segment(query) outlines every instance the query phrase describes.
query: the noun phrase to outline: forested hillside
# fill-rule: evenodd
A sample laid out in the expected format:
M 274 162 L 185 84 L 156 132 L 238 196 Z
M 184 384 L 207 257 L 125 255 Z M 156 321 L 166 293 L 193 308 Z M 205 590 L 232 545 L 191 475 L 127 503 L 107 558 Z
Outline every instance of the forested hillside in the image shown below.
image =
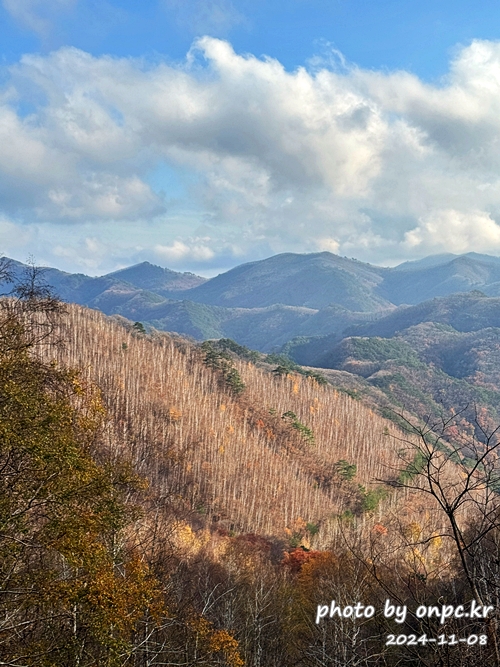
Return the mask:
M 461 414 L 463 431 L 481 437 L 475 421 L 478 414 L 482 415 L 492 430 L 500 421 L 500 358 L 499 299 L 475 292 L 434 299 L 412 307 L 401 308 L 375 322 L 353 327 L 347 337 L 331 336 L 293 340 L 285 347 L 285 351 L 297 362 L 321 368 L 343 372 L 344 376 L 329 375 L 333 383 L 356 389 L 358 397 L 378 405 L 383 414 L 387 405 L 397 411 L 403 408 L 422 419 L 427 415 L 449 414 L 452 410 Z
M 156 329 L 184 334 L 199 340 L 228 337 L 242 344 L 265 352 L 276 351 L 297 336 L 331 336 L 335 341 L 352 334 L 357 324 L 361 335 L 387 335 L 421 321 L 447 322 L 458 328 L 476 326 L 482 321 L 494 319 L 495 298 L 484 304 L 472 303 L 482 294 L 497 297 L 500 281 L 499 258 L 471 253 L 462 256 L 440 255 L 390 268 L 375 266 L 325 252 L 305 254 L 286 253 L 238 266 L 208 280 L 190 273 L 180 273 L 145 262 L 99 277 L 65 273 L 52 268 L 43 269 L 45 280 L 63 300 L 98 309 L 109 315 L 118 314 Z M 448 297 L 455 294 L 455 306 L 450 301 L 450 313 L 438 303 L 447 304 L 447 298 L 432 302 L 433 297 Z M 25 266 L 12 261 L 11 269 L 21 276 Z M 10 287 L 0 282 L 0 293 L 9 291 Z M 472 298 L 458 296 L 458 292 L 468 293 Z
M 1 303 L 0 339 L 1 519 L 0 547 L 2 554 L 0 657 L 5 665 L 88 666 L 216 665 L 270 667 L 399 664 L 403 649 L 384 645 L 387 633 L 398 631 L 437 634 L 445 630 L 436 619 L 418 619 L 412 614 L 401 628 L 379 613 L 387 596 L 410 606 L 475 597 L 484 604 L 494 602 L 497 589 L 475 572 L 497 545 L 495 436 L 464 448 L 440 437 L 439 428 L 415 426 L 406 433 L 347 394 L 328 385 L 318 374 L 272 365 L 260 356 L 236 345 L 213 342 L 201 345 L 167 334 L 146 335 L 142 326 L 69 305 L 65 313 L 48 297 L 40 299 L 27 290 Z M 476 665 L 492 656 L 496 620 L 471 620 L 462 627 L 456 619 L 448 620 L 445 632 L 483 633 L 490 643 L 467 647 L 432 646 L 404 647 L 407 664 Z M 318 606 L 332 602 L 346 606 L 360 602 L 378 609 L 373 617 L 318 620 Z M 455 540 L 439 496 L 426 491 L 426 469 L 447 501 L 463 490 L 462 499 L 451 514 L 461 539 Z
M 59 335 L 70 342 L 58 351 L 57 360 L 70 366 L 83 368 L 88 381 L 100 387 L 109 417 L 109 436 L 120 455 L 133 458 L 137 471 L 151 479 L 151 488 L 168 490 L 182 500 L 185 505 L 228 530 L 258 533 L 283 538 L 299 524 L 314 526 L 315 544 L 325 546 L 332 540 L 335 530 L 334 518 L 347 510 L 360 513 L 364 497 L 354 488 L 342 489 L 339 460 L 356 468 L 356 481 L 371 490 L 374 480 L 387 477 L 397 463 L 393 439 L 396 427 L 347 395 L 299 374 L 275 375 L 251 362 L 235 358 L 231 363 L 244 385 L 244 391 L 237 392 L 218 367 L 217 350 L 211 363 L 207 351 L 182 339 L 162 334 L 149 337 L 95 312 L 71 306 Z

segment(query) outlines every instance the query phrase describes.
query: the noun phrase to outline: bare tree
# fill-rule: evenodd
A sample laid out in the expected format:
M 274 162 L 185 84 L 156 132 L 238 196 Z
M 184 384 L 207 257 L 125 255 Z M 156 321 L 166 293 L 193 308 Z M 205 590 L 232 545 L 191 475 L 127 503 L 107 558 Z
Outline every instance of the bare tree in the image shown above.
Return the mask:
M 500 656 L 497 635 L 500 593 L 500 427 L 488 431 L 476 411 L 474 435 L 465 438 L 457 434 L 455 426 L 463 410 L 447 418 L 442 417 L 433 421 L 429 418 L 422 424 L 414 424 L 403 414 L 399 414 L 398 419 L 408 435 L 400 439 L 403 446 L 399 453 L 403 464 L 396 479 L 385 481 L 394 486 L 429 496 L 438 510 L 442 527 L 439 537 L 447 541 L 456 557 L 459 568 L 476 603 L 490 610 L 484 622 L 493 650 L 494 665 L 500 666 Z M 435 534 L 431 537 L 422 534 L 417 541 L 421 544 L 436 538 Z
M 60 316 L 64 313 L 65 309 L 64 305 L 44 279 L 44 270 L 36 265 L 31 257 L 26 267 L 19 275 L 13 270 L 12 262 L 3 256 L 0 260 L 0 283 L 11 285 L 12 289 L 0 299 L 0 344 L 5 345 L 7 340 L 12 340 L 11 334 L 13 327 L 23 325 L 23 344 L 26 349 L 33 349 L 36 345 L 49 341 L 52 345 L 58 342 L 53 335 L 59 323 Z M 21 339 L 17 337 L 17 345 Z

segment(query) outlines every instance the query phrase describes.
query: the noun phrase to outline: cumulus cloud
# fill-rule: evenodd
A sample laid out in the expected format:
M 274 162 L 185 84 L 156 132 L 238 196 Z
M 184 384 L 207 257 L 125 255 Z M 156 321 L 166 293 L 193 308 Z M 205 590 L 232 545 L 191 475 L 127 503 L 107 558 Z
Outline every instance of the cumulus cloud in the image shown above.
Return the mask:
M 380 73 L 347 65 L 303 67 L 289 73 L 277 60 L 237 54 L 228 42 L 206 36 L 195 42 L 184 63 L 176 65 L 105 56 L 96 57 L 69 47 L 46 56 L 24 56 L 0 93 L 0 189 L 5 215 L 40 221 L 62 220 L 76 225 L 91 221 L 156 221 L 158 239 L 148 247 L 166 262 L 216 262 L 219 248 L 234 248 L 242 260 L 264 252 L 332 250 L 373 261 L 418 256 L 436 251 L 500 250 L 497 223 L 500 219 L 500 43 L 477 41 L 457 53 L 446 79 L 438 85 L 429 84 L 406 72 Z M 148 174 L 160 163 L 189 175 L 185 195 L 170 194 L 168 181 L 159 194 L 148 184 Z M 190 226 L 182 234 L 172 221 L 171 207 L 192 211 Z M 32 113 L 20 112 L 30 104 Z
M 450 209 L 452 210 L 434 211 L 426 218 L 419 221 L 419 225 L 405 234 L 405 245 L 411 249 L 420 247 L 426 252 L 446 251 L 456 253 L 463 253 L 473 248 L 477 251 L 484 252 L 500 252 L 500 226 L 491 218 L 489 214 L 481 211 L 464 212 Z
M 110 249 L 105 243 L 94 237 L 85 237 L 78 240 L 76 244 L 72 245 L 68 245 L 60 243 L 54 245 L 51 251 L 51 255 L 57 259 L 61 259 L 65 262 L 69 263 L 81 270 L 92 273 L 99 267 L 101 263 L 109 253 Z
M 75 188 L 55 187 L 47 192 L 46 213 L 52 212 L 53 217 L 68 219 L 94 218 L 99 220 L 108 218 L 118 220 L 134 220 L 146 216 L 154 216 L 164 210 L 163 206 L 147 185 L 137 177 L 121 178 L 113 174 L 103 173 L 89 175 Z

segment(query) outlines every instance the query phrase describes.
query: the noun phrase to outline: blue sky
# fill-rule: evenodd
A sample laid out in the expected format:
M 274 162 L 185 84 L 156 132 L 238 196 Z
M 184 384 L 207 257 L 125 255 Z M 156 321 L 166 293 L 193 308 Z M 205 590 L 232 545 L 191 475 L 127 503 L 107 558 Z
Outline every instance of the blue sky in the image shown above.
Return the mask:
M 71 271 L 99 274 L 144 260 L 209 276 L 235 265 L 284 251 L 307 252 L 326 250 L 380 264 L 391 264 L 435 253 L 477 251 L 500 255 L 500 2 L 484 2 L 327 0 L 142 0 L 0 0 L 0 252 L 21 260 L 32 254 L 37 261 Z

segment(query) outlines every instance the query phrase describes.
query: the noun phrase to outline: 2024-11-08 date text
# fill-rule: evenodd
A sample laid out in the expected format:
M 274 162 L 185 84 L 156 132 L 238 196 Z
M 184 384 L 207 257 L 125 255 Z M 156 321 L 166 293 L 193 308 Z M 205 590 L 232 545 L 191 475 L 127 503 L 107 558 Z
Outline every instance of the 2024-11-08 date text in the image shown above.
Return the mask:
M 428 638 L 426 634 L 419 636 L 412 634 L 408 635 L 400 634 L 399 635 L 389 634 L 387 636 L 386 645 L 409 646 L 425 646 L 428 644 L 435 644 L 439 646 L 449 645 L 450 646 L 464 644 L 471 646 L 477 644 L 485 646 L 487 643 L 487 635 L 480 635 L 472 634 L 467 637 L 457 638 L 455 634 L 447 635 L 442 634 L 435 638 Z

